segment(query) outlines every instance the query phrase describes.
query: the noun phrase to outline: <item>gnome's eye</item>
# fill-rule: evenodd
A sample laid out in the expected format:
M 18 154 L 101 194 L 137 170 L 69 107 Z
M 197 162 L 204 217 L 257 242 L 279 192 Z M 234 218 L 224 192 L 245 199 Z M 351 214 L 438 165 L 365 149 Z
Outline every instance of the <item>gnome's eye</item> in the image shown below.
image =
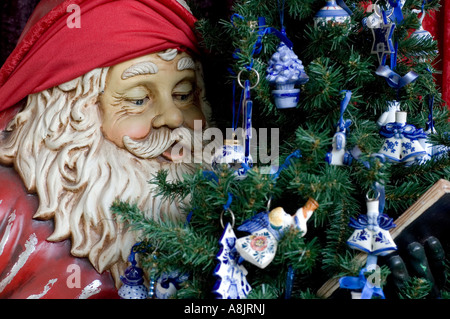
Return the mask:
M 133 101 L 134 104 L 138 106 L 140 106 L 144 104 L 144 99 L 141 99 Z
M 133 100 L 129 100 L 130 103 L 136 106 L 142 106 L 146 104 L 148 100 L 147 96 L 146 98 Z
M 174 94 L 173 96 L 174 100 L 180 102 L 184 103 L 189 102 L 193 99 L 193 93 L 192 91 L 187 93 L 182 93 Z
M 192 103 L 194 99 L 195 87 L 194 83 L 188 79 L 177 84 L 173 90 L 172 95 L 173 99 L 179 106 L 183 106 Z

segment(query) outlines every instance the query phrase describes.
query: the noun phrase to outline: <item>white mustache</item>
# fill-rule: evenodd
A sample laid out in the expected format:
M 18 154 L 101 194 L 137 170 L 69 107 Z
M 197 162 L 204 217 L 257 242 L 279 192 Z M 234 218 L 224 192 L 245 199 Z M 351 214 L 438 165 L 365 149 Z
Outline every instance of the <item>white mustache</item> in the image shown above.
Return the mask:
M 166 127 L 163 127 L 153 131 L 143 140 L 135 140 L 127 136 L 123 136 L 123 142 L 126 149 L 134 155 L 143 159 L 155 158 L 159 156 L 176 143 L 179 143 L 192 150 L 192 148 L 194 141 L 194 130 L 183 127 L 173 130 Z

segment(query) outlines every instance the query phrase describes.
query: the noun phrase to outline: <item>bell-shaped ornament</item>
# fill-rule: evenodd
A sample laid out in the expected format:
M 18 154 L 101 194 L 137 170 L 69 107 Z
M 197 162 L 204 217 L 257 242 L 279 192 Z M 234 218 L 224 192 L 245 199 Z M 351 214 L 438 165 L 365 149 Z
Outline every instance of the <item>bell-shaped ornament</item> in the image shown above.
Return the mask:
M 409 165 L 415 162 L 421 162 L 423 157 L 426 156 L 426 152 L 420 143 L 419 139 L 427 135 L 421 130 L 419 130 L 412 125 L 406 123 L 407 113 L 400 111 L 396 113 L 396 119 L 395 123 L 389 123 L 381 128 L 380 134 L 386 137 L 384 143 L 379 152 L 385 156 L 388 161 L 406 163 Z
M 329 24 L 334 25 L 332 26 L 346 23 L 350 21 L 350 17 L 349 13 L 337 4 L 335 0 L 326 1 L 326 5 L 319 10 L 316 14 L 314 18 L 314 23 L 315 27 L 320 27 Z
M 395 227 L 391 218 L 384 214 L 379 213 L 379 199 L 367 199 L 366 203 L 367 207 L 367 215 L 360 215 L 357 220 L 352 219 L 350 225 L 351 227 L 356 228 L 355 230 L 348 240 L 347 243 L 351 248 L 365 252 L 369 254 L 383 256 L 397 250 L 397 247 L 390 234 L 388 229 Z

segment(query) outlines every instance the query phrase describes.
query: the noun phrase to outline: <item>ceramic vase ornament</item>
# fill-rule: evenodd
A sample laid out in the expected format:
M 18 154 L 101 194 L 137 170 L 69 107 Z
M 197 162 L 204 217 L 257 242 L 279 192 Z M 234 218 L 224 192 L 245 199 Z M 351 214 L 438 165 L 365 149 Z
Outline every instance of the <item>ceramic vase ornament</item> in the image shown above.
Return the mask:
M 306 204 L 296 212 L 293 216 L 285 212 L 282 207 L 275 208 L 269 212 L 262 212 L 257 214 L 237 228 L 238 230 L 250 233 L 250 235 L 239 238 L 236 243 L 236 248 L 241 257 L 252 264 L 262 269 L 268 266 L 272 261 L 276 253 L 278 241 L 283 237 L 285 232 L 291 228 L 295 228 L 300 231 L 302 238 L 307 232 L 307 222 L 319 205 L 314 199 L 309 198 Z
M 434 39 L 430 32 L 424 29 L 423 26 L 423 22 L 425 15 L 425 11 L 423 5 L 421 10 L 419 10 L 413 9 L 412 12 L 415 13 L 421 14 L 421 16 L 419 19 L 420 27 L 411 33 L 410 37 L 418 39 L 420 41 L 425 41 Z M 420 52 L 416 54 L 419 56 L 419 60 L 422 62 L 426 62 L 426 53 L 424 52 Z
M 218 278 L 213 288 L 213 292 L 216 296 L 217 299 L 245 299 L 251 290 L 252 289 L 246 278 L 247 272 L 246 268 L 242 265 L 240 256 L 236 249 L 236 237 L 231 224 L 227 223 L 222 236 L 219 242 L 221 247 L 220 251 L 217 255 L 218 263 L 214 271 L 214 275 Z
M 333 25 L 333 26 L 350 22 L 350 13 L 341 6 L 337 4 L 336 0 L 329 0 L 331 1 L 326 1 L 326 5 L 319 10 L 314 17 L 314 27 L 321 27 L 325 26 L 329 24 Z
M 425 155 L 426 157 L 426 153 L 419 141 L 419 140 L 426 137 L 426 135 L 422 129 L 418 129 L 414 126 L 406 123 L 407 113 L 402 111 L 396 112 L 396 119 L 394 123 L 389 123 L 381 128 L 380 133 L 385 139 L 384 143 L 379 152 L 379 153 L 384 155 L 387 160 L 391 162 L 404 163 L 408 166 L 414 163 L 420 163 Z
M 332 150 L 326 154 L 326 162 L 331 165 L 336 165 L 340 166 L 345 165 L 350 165 L 352 161 L 352 156 L 350 152 L 346 149 L 346 144 L 348 129 L 352 123 L 351 120 L 344 120 L 343 115 L 346 109 L 352 95 L 351 91 L 343 91 L 346 93 L 345 98 L 341 101 L 340 110 L 340 119 L 337 125 L 336 133 L 334 134 L 332 144 Z
M 212 168 L 217 171 L 221 165 L 225 164 L 235 172 L 237 179 L 243 179 L 246 177 L 246 173 L 249 167 L 252 167 L 253 163 L 251 153 L 246 157 L 244 147 L 241 142 L 237 139 L 226 139 L 222 148 L 217 150 L 213 157 L 212 162 Z
M 276 107 L 280 109 L 291 108 L 296 107 L 299 99 L 300 89 L 295 87 L 297 85 L 301 85 L 307 82 L 309 78 L 305 72 L 302 62 L 294 52 L 282 41 L 268 63 L 266 80 L 277 88 L 271 91 L 274 97 Z
M 396 120 L 396 112 L 401 111 L 400 106 L 401 106 L 399 101 L 389 101 L 387 102 L 388 106 L 387 110 L 383 112 L 379 118 L 378 117 L 377 124 L 380 128 L 381 127 L 389 123 L 394 123 Z
M 420 25 L 418 29 L 411 33 L 411 37 L 424 38 L 432 38 L 432 37 L 431 33 L 423 28 L 423 22 L 425 15 L 424 9 L 420 10 L 413 9 L 412 12 L 415 13 L 422 14 L 419 20 Z
M 351 218 L 350 227 L 355 228 L 355 230 L 348 240 L 347 243 L 351 248 L 362 251 L 375 256 L 384 256 L 398 249 L 388 230 L 396 226 L 393 222 L 393 220 L 386 215 L 379 212 L 379 199 L 366 197 L 367 215 L 360 215 L 356 220 Z
M 125 271 L 124 276 L 120 276 L 122 282 L 122 286 L 118 289 L 118 294 L 121 299 L 147 299 L 148 294 L 148 290 L 144 283 L 143 270 L 139 267 L 137 267 L 137 262 L 135 258 L 136 251 L 134 251 L 135 245 L 131 250 L 128 260 L 131 264 Z

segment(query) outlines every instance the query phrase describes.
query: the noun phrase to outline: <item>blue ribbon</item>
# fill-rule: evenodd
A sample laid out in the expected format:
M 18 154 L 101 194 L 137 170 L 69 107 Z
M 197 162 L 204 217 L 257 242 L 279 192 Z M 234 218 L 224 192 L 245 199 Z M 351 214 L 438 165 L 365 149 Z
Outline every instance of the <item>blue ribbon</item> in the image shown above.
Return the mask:
M 384 293 L 381 287 L 377 287 L 368 282 L 364 275 L 368 270 L 367 268 L 363 268 L 357 277 L 350 276 L 346 276 L 339 279 L 340 288 L 355 290 L 362 290 L 361 299 L 370 299 L 374 296 L 378 296 L 382 299 L 386 299 Z
M 230 193 L 228 193 L 228 198 L 226 203 L 223 207 L 225 211 L 229 209 L 231 205 L 233 198 L 232 199 L 232 194 Z
M 272 175 L 273 180 L 274 179 L 277 179 L 282 171 L 292 164 L 291 158 L 292 159 L 293 157 L 298 158 L 302 157 L 301 156 L 301 154 L 300 150 L 296 150 L 287 157 L 284 162 L 280 167 L 277 172 Z
M 345 111 L 351 98 L 352 94 L 352 92 L 348 90 L 344 90 L 340 92 L 343 93 L 345 92 L 345 96 L 340 105 L 340 119 L 338 123 L 339 131 L 342 132 L 346 132 L 348 128 L 352 123 L 350 120 L 344 121 L 343 114 Z
M 250 141 L 252 137 L 252 111 L 253 101 L 251 100 L 250 91 L 250 81 L 246 79 L 245 84 L 245 113 L 246 111 L 245 118 L 246 116 L 245 125 L 245 155 L 246 159 L 248 159 L 250 152 Z
M 426 130 L 431 130 L 432 133 L 434 130 L 434 124 L 433 113 L 434 95 L 430 95 L 429 98 L 428 103 L 429 111 L 428 120 L 426 124 Z
M 376 287 L 367 282 L 366 277 L 365 279 L 364 273 L 366 270 L 365 268 L 361 270 L 359 277 L 354 277 L 348 276 L 340 278 L 339 282 L 341 288 L 355 290 L 362 290 L 361 299 L 370 299 L 374 296 L 378 296 L 382 299 L 386 299 L 385 298 L 383 291 L 380 287 Z
M 418 129 L 413 125 L 409 124 L 393 123 L 388 123 L 380 129 L 380 135 L 381 135 L 387 138 L 395 137 L 398 138 L 405 137 L 409 139 L 418 139 L 427 138 L 427 134 L 423 130 L 422 128 Z
M 401 23 L 403 20 L 403 16 L 402 12 L 401 1 L 399 0 L 389 0 L 389 4 L 390 4 L 394 11 L 394 13 L 395 19 L 397 23 Z
M 286 282 L 285 299 L 290 299 L 292 291 L 294 278 L 294 270 L 291 265 L 290 267 L 289 265 L 286 277 Z
M 344 0 L 336 0 L 336 3 L 350 15 L 354 14 L 352 12 L 344 2 Z
M 375 73 L 380 76 L 385 77 L 389 86 L 398 90 L 405 86 L 405 85 L 409 84 L 413 82 L 417 79 L 419 75 L 416 72 L 412 71 L 409 72 L 405 75 L 403 77 L 392 71 L 388 66 L 382 65 L 380 66 L 379 66 Z

